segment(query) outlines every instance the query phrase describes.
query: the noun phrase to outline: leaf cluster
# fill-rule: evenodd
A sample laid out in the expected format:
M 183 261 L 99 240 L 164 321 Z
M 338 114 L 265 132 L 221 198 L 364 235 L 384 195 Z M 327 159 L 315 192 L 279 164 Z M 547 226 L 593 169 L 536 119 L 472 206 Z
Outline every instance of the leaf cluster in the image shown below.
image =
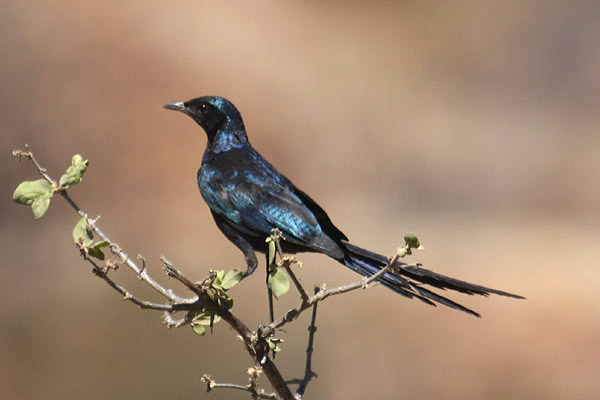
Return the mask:
M 76 154 L 72 158 L 71 164 L 60 178 L 58 185 L 52 184 L 46 179 L 40 179 L 33 181 L 25 181 L 20 183 L 15 190 L 13 194 L 13 200 L 19 204 L 30 205 L 35 219 L 39 219 L 45 215 L 50 205 L 50 200 L 55 192 L 65 190 L 75 184 L 80 182 L 89 164 L 89 160 L 83 160 L 81 155 Z
M 209 277 L 202 282 L 203 286 L 208 289 L 209 296 L 218 303 L 221 308 L 227 310 L 231 309 L 233 305 L 233 299 L 229 296 L 228 291 L 243 279 L 243 273 L 237 269 L 233 269 L 228 271 L 222 270 L 210 270 Z M 221 319 L 212 311 L 204 309 L 193 317 L 191 324 L 193 331 L 197 334 L 203 336 L 206 332 L 206 327 L 210 325 L 211 331 L 214 324 Z
M 421 244 L 416 234 L 412 233 L 407 233 L 404 237 L 405 242 L 405 246 L 398 249 L 398 253 L 400 257 L 404 257 L 407 255 L 411 255 L 413 249 L 419 250 L 423 250 L 425 248 Z
M 105 255 L 101 249 L 110 245 L 107 241 L 102 240 L 94 243 L 93 231 L 90 226 L 87 215 L 81 217 L 74 226 L 72 234 L 75 244 L 79 246 L 80 250 L 89 256 L 94 257 L 100 260 L 105 260 Z

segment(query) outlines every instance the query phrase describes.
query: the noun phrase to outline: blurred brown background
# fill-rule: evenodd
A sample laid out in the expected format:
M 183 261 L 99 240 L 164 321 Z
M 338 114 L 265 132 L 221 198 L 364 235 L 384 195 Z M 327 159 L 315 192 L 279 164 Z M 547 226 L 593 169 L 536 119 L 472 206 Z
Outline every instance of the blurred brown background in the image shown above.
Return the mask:
M 253 145 L 301 188 L 313 195 L 355 243 L 391 255 L 406 231 L 417 231 L 427 249 L 415 258 L 443 273 L 522 294 L 529 300 L 452 296 L 484 314 L 482 319 L 405 300 L 379 287 L 329 300 L 320 307 L 314 368 L 320 376 L 309 385 L 305 398 L 516 399 L 597 399 L 600 391 L 600 245 L 600 117 L 598 111 L 600 88 L 600 9 L 595 2 L 373 2 L 202 2 L 162 1 L 96 2 L 43 1 L 34 3 L 3 1 L 0 15 L 2 192 L 0 198 L 2 262 L 0 325 L 0 395 L 6 399 L 249 398 L 244 394 L 228 392 L 205 394 L 198 378 L 208 372 L 221 381 L 244 383 L 250 360 L 230 329 L 219 323 L 215 335 L 199 338 L 187 328 L 169 331 L 160 325 L 159 313 L 141 312 L 95 278 L 77 254 L 70 236 L 76 215 L 57 197 L 42 220 L 34 221 L 28 208 L 11 203 L 11 193 L 20 181 L 37 177 L 31 165 L 10 157 L 11 150 L 28 143 L 56 178 L 77 151 L 92 162 L 83 182 L 70 193 L 91 216 L 102 214 L 101 226 L 133 256 L 142 252 L 154 274 L 161 277 L 159 255 L 164 254 L 198 280 L 212 267 L 242 267 L 243 257 L 218 231 L 196 188 L 195 176 L 205 144 L 205 134 L 189 118 L 161 109 L 163 103 L 211 94 L 228 97 L 241 109 Z M 235 310 L 253 327 L 267 318 L 262 269 L 234 290 Z M 302 255 L 301 279 L 307 286 L 324 282 L 331 286 L 356 280 L 357 276 L 324 256 Z M 284 352 L 276 359 L 287 378 L 303 373 L 307 315 L 284 334 Z M 146 296 L 153 296 L 123 269 L 116 276 Z M 277 303 L 279 313 L 297 301 L 293 295 Z

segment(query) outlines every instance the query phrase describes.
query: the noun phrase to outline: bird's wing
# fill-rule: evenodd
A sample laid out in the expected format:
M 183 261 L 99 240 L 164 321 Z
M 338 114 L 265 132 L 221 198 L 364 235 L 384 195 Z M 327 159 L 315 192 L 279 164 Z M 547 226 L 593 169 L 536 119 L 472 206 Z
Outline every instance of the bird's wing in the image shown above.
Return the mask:
M 254 178 L 249 180 L 241 177 L 232 185 L 228 185 L 227 197 L 233 209 L 238 210 L 239 222 L 245 228 L 253 231 L 260 235 L 269 235 L 272 229 L 277 228 L 283 233 L 285 239 L 297 244 L 303 245 L 311 249 L 322 252 L 338 259 L 343 253 L 339 245 L 325 233 L 315 215 L 290 188 L 267 180 L 258 183 Z
M 324 232 L 326 232 L 329 237 L 333 239 L 337 242 L 342 241 L 347 241 L 348 239 L 345 234 L 338 229 L 333 223 L 325 211 L 311 198 L 305 193 L 298 188 L 294 188 L 294 194 L 299 197 L 303 204 L 310 209 L 315 216 L 320 225 Z

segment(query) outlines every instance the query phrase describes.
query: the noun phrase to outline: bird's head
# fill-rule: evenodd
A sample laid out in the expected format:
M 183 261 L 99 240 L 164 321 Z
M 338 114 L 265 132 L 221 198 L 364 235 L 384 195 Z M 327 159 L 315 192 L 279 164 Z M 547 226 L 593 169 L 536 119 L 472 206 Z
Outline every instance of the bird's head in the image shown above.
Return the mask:
M 164 105 L 166 109 L 179 111 L 184 113 L 189 116 L 204 129 L 208 137 L 208 141 L 212 144 L 216 141 L 227 138 L 242 142 L 246 142 L 247 140 L 243 123 L 240 113 L 230 101 L 224 98 L 216 96 L 205 96 L 182 102 L 175 102 Z

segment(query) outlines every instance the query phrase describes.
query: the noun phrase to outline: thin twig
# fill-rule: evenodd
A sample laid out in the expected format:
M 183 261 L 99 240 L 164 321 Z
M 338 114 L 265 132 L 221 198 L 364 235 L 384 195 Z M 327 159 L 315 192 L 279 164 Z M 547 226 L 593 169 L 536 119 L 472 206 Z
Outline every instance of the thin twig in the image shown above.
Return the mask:
M 271 268 L 275 266 L 270 265 L 269 254 L 267 250 L 266 255 L 266 273 L 265 282 L 267 289 L 268 300 L 269 314 L 269 323 L 272 323 L 274 320 L 274 310 L 273 293 L 272 288 L 269 281 L 269 277 L 271 272 Z
M 236 389 L 248 392 L 255 398 L 266 399 L 279 399 L 278 395 L 274 393 L 266 393 L 259 390 L 255 391 L 250 390 L 247 386 L 229 383 L 216 383 L 216 381 L 211 389 L 221 388 Z
M 98 227 L 94 221 L 88 219 L 89 225 L 92 229 L 101 239 L 111 243 L 110 248 L 112 252 L 123 260 L 127 266 L 135 272 L 139 278 L 148 284 L 160 294 L 171 301 L 177 303 L 193 303 L 198 299 L 192 298 L 186 298 L 176 295 L 171 289 L 167 289 L 156 281 L 148 274 L 144 262 L 144 267 L 140 267 L 136 262 L 132 260 L 122 248 L 110 240 L 110 238 Z M 70 199 L 66 191 L 62 191 L 62 196 L 70 200 Z
M 29 145 L 25 143 L 25 151 L 19 150 L 13 150 L 12 154 L 20 159 L 24 157 L 30 159 L 40 174 L 50 183 L 54 185 L 55 183 L 51 177 L 47 174 L 47 170 L 41 166 L 35 158 L 33 154 L 29 149 Z
M 318 302 L 314 302 L 310 325 L 308 329 L 309 330 L 308 343 L 306 353 L 306 357 L 305 372 L 304 377 L 299 386 L 296 392 L 296 397 L 301 399 L 305 391 L 307 386 L 312 378 L 318 376 L 312 369 L 312 356 L 314 349 L 314 335 L 317 329 L 316 324 L 316 319 Z M 320 290 L 317 286 L 314 289 L 315 296 Z
M 91 229 L 103 240 L 109 243 L 111 251 L 116 255 L 142 279 L 163 296 L 173 302 L 178 303 L 192 303 L 197 299 L 191 298 L 185 298 L 175 295 L 171 289 L 166 289 L 152 278 L 148 274 L 145 269 L 140 267 L 114 242 L 97 226 L 95 221 L 88 218 L 88 223 Z M 18 158 L 26 157 L 33 163 L 37 170 L 60 194 L 75 211 L 82 217 L 88 216 L 72 199 L 69 195 L 66 190 L 58 188 L 57 182 L 48 174 L 46 169 L 42 167 L 35 157 L 32 151 L 30 151 L 29 146 L 25 145 L 26 151 L 18 150 L 13 151 L 13 155 L 20 157 Z
M 307 301 L 309 296 L 291 269 L 291 264 L 298 262 L 292 257 L 284 257 L 280 241 L 285 239 L 283 235 L 279 229 L 275 227 L 272 231 L 271 237 L 275 243 L 276 249 L 280 259 L 277 267 L 283 267 L 286 271 L 290 277 L 297 289 L 303 301 Z
M 261 389 L 257 389 L 249 385 L 242 385 L 230 383 L 220 383 L 216 382 L 213 378 L 208 375 L 204 375 L 201 380 L 206 383 L 206 391 L 209 392 L 215 389 L 223 388 L 230 389 L 234 389 L 239 390 L 250 393 L 255 399 L 281 399 L 276 393 L 266 393 Z
M 175 267 L 173 263 L 169 261 L 166 257 L 162 256 L 160 258 L 161 262 L 165 265 L 165 271 L 168 276 L 175 279 L 181 283 L 193 292 L 197 294 L 202 291 L 201 286 L 193 282 L 183 274 L 180 270 Z
M 297 289 L 303 302 L 308 301 L 309 297 L 307 293 L 291 269 L 290 265 L 297 262 L 292 258 L 285 258 L 281 261 L 282 265 L 290 277 L 292 281 Z
M 400 253 L 398 251 L 391 259 L 386 266 L 381 269 L 376 273 L 359 281 L 327 290 L 320 290 L 305 302 L 304 301 L 297 307 L 290 310 L 278 320 L 265 327 L 262 331 L 263 337 L 267 337 L 273 334 L 275 330 L 280 329 L 281 327 L 294 320 L 304 311 L 317 302 L 322 301 L 328 297 L 345 293 L 361 288 L 367 287 L 390 270 L 400 257 Z
M 173 312 L 177 311 L 172 304 L 160 304 L 140 299 L 123 287 L 115 282 L 108 276 L 108 272 L 104 269 L 99 267 L 91 258 L 87 257 L 85 259 L 94 265 L 93 274 L 102 279 L 111 287 L 122 295 L 124 300 L 129 301 L 137 305 L 142 309 L 150 309 L 162 311 Z

